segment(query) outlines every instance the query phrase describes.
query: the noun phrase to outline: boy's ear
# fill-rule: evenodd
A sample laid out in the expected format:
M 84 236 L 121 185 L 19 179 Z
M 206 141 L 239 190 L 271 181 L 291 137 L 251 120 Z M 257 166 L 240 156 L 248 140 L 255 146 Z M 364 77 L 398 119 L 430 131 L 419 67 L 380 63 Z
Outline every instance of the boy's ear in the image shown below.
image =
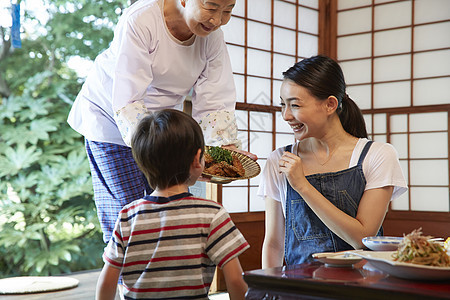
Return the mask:
M 193 161 L 191 165 L 192 165 L 193 168 L 202 168 L 201 159 L 201 151 L 202 153 L 201 149 L 198 149 L 197 154 L 195 156 Z

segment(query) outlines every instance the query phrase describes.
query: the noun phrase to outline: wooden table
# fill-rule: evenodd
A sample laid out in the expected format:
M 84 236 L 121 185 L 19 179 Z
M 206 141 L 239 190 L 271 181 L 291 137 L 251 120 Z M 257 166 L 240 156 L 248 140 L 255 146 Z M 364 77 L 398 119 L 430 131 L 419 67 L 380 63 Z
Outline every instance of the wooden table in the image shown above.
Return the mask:
M 249 287 L 246 299 L 282 300 L 301 299 L 380 299 L 385 300 L 396 299 L 422 299 L 450 299 L 450 281 L 414 281 L 393 277 L 376 269 L 364 260 L 351 267 L 329 267 L 319 262 L 308 263 L 294 266 L 249 271 L 244 273 L 244 278 Z

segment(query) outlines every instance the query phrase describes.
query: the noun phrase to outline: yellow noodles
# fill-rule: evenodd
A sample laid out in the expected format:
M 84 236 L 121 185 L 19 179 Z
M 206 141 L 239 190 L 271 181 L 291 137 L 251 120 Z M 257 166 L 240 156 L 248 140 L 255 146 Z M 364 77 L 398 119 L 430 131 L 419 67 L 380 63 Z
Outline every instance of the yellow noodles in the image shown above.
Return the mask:
M 423 265 L 446 267 L 450 267 L 450 258 L 446 252 L 441 246 L 440 244 L 430 241 L 431 236 L 422 236 L 421 227 L 420 229 L 414 230 L 409 234 L 404 237 L 398 248 L 397 252 L 393 254 L 394 260 L 402 262 L 406 262 Z

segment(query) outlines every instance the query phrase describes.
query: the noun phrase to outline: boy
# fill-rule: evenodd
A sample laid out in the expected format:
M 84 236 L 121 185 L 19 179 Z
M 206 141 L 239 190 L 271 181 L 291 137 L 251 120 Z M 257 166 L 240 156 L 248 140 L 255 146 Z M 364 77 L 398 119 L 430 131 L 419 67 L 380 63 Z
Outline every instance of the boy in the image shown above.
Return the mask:
M 247 286 L 242 277 L 242 269 L 237 257 L 250 246 L 236 227 L 223 207 L 214 201 L 196 198 L 188 193 L 188 187 L 194 184 L 203 171 L 204 165 L 204 138 L 200 127 L 195 120 L 181 111 L 166 109 L 146 117 L 140 122 L 131 142 L 133 156 L 154 190 L 151 194 L 126 206 L 121 210 L 111 239 L 103 255 L 105 264 L 98 280 L 96 299 L 114 299 L 118 278 L 121 273 L 123 280 L 124 299 L 165 299 L 207 299 L 216 264 L 222 269 L 231 299 L 244 299 Z

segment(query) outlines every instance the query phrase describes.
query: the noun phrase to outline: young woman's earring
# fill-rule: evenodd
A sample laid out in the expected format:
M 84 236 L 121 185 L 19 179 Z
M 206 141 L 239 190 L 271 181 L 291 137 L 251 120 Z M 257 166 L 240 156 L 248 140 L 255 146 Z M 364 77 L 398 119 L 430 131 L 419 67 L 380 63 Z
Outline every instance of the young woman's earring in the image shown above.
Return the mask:
M 180 1 L 182 6 L 185 7 L 186 1 L 184 0 L 182 0 Z

